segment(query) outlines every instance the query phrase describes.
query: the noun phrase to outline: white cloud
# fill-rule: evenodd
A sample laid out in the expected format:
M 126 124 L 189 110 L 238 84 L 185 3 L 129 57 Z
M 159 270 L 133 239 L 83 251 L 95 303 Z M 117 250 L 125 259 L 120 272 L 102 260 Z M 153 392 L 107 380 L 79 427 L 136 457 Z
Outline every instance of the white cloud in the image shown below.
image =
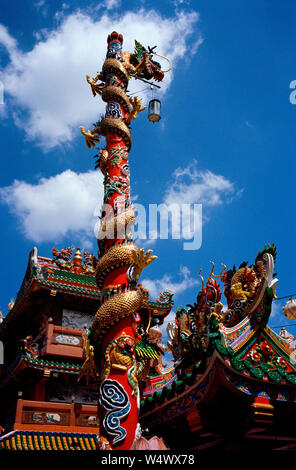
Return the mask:
M 175 203 L 180 204 L 191 204 L 198 203 L 204 206 L 216 206 L 229 201 L 229 195 L 231 199 L 235 191 L 234 185 L 227 179 L 223 176 L 212 173 L 210 170 L 202 171 L 197 170 L 196 162 L 195 162 L 184 169 L 180 168 L 176 169 L 174 173 L 174 181 L 167 189 L 164 196 L 164 203 L 168 205 Z
M 112 9 L 117 8 L 120 6 L 121 2 L 121 0 L 105 0 L 104 5 L 107 10 L 108 10 Z
M 86 243 L 94 237 L 94 225 L 98 220 L 93 217 L 99 215 L 103 197 L 103 178 L 101 173 L 96 171 L 90 171 L 86 173 L 77 173 L 67 170 L 49 178 L 41 178 L 37 184 L 30 184 L 24 181 L 15 180 L 10 186 L 0 188 L 0 200 L 9 206 L 11 212 L 15 214 L 25 237 L 36 242 L 57 241 L 64 237 L 79 237 Z M 234 193 L 233 185 L 221 175 L 216 175 L 208 171 L 200 173 L 191 168 L 179 169 L 174 172 L 174 181 L 165 194 L 164 201 L 169 207 L 172 202 L 176 204 L 202 202 L 205 207 L 219 204 L 230 194 Z M 177 293 L 198 283 L 190 278 L 190 273 L 184 266 L 180 271 L 182 278 L 180 282 L 173 282 L 171 276 L 166 275 L 158 281 L 147 280 L 150 289 L 153 296 L 157 296 L 162 289 L 168 288 Z M 150 247 L 159 239 L 160 233 L 158 228 L 154 232 L 147 212 L 145 216 L 149 226 L 148 234 L 158 237 L 144 240 L 140 237 L 140 245 Z M 192 215 L 190 211 L 178 221 L 182 223 L 181 238 L 185 237 L 186 233 L 191 232 L 192 222 Z M 168 238 L 172 233 L 172 227 L 169 223 L 169 228 Z M 197 221 L 199 225 L 195 225 L 195 230 L 199 230 L 201 222 Z M 165 212 L 160 210 L 160 214 L 163 219 Z M 184 182 L 186 177 L 190 179 L 189 183 Z
M 173 292 L 175 297 L 178 293 L 182 293 L 186 290 L 196 286 L 200 285 L 200 280 L 191 276 L 191 272 L 188 267 L 181 265 L 179 275 L 179 281 L 174 281 L 173 276 L 169 274 L 165 274 L 162 278 L 156 280 L 152 280 L 147 278 L 141 280 L 143 287 L 149 290 L 151 299 L 156 298 L 162 292 L 167 289 Z M 161 342 L 166 345 L 168 340 L 168 337 L 166 329 L 169 322 L 175 322 L 175 311 L 172 310 L 166 318 L 165 318 L 163 323 L 160 327 L 162 334 Z M 163 360 L 169 367 L 173 361 L 172 354 L 168 350 L 163 357 Z
M 187 5 L 189 4 L 189 0 L 173 0 L 173 3 L 175 7 L 184 6 L 182 5 Z
M 47 241 L 56 242 L 65 237 L 72 236 L 83 241 L 85 247 L 89 248 L 90 241 L 95 239 L 93 230 L 96 220 L 94 216 L 95 207 L 103 201 L 103 184 L 101 172 L 91 171 L 84 173 L 75 173 L 69 169 L 57 175 L 49 178 L 41 178 L 37 184 L 29 184 L 25 182 L 16 180 L 12 185 L 0 189 L 0 199 L 9 206 L 11 211 L 18 216 L 25 237 L 36 242 L 42 242 Z
M 45 3 L 45 0 L 39 0 L 39 1 L 34 3 L 35 8 L 38 10 L 43 7 L 44 7 Z
M 199 33 L 194 32 L 194 27 L 199 18 L 196 12 L 185 13 L 181 11 L 171 18 L 165 18 L 153 10 L 140 9 L 136 12 L 127 12 L 120 16 L 106 12 L 97 20 L 85 13 L 77 11 L 67 16 L 63 14 L 59 25 L 56 30 L 35 32 L 36 44 L 30 52 L 23 52 L 4 26 L 0 25 L 0 43 L 6 48 L 11 61 L 0 73 L 0 79 L 4 84 L 6 93 L 12 97 L 15 123 L 24 129 L 27 139 L 35 141 L 46 151 L 60 144 L 69 144 L 79 132 L 79 126 L 82 124 L 88 127 L 97 120 L 100 114 L 104 111 L 105 105 L 99 97 L 93 98 L 89 86 L 86 82 L 85 75 L 95 76 L 102 66 L 106 52 L 106 38 L 111 31 L 116 30 L 124 34 L 124 50 L 134 50 L 134 38 L 147 46 L 157 44 L 159 53 L 167 56 L 173 61 L 174 67 L 187 54 L 187 39 L 195 33 L 191 39 L 190 50 L 195 42 L 200 44 L 201 39 Z M 172 79 L 172 73 L 168 73 L 162 87 L 162 93 L 166 90 Z M 129 88 L 131 92 L 139 90 L 138 82 L 131 81 Z M 115 0 L 107 0 L 109 6 Z
M 44 6 L 45 4 L 45 0 L 38 0 L 40 1 L 36 1 L 34 4 L 34 5 L 37 9 L 38 10 Z
M 142 206 L 136 207 L 138 214 L 138 225 L 135 234 L 135 238 L 141 240 L 141 244 L 146 248 L 155 244 L 157 240 L 169 238 L 187 240 L 189 248 L 184 245 L 184 249 L 199 249 L 202 242 L 202 224 L 210 220 L 209 213 L 209 208 L 230 203 L 233 199 L 241 194 L 243 190 L 237 190 L 234 184 L 224 176 L 215 174 L 209 170 L 199 172 L 195 161 L 186 168 L 178 168 L 174 171 L 172 179 L 168 183 L 168 185 L 161 202 L 157 204 L 150 204 L 148 209 L 143 213 Z
M 197 170 L 197 162 L 194 160 L 187 168 L 177 168 L 173 175 L 173 181 L 169 185 L 164 195 L 163 202 L 167 207 L 174 206 L 180 209 L 181 219 L 178 215 L 178 213 L 175 209 L 174 214 L 176 222 L 176 227 L 178 232 L 178 219 L 180 228 L 182 224 L 181 238 L 189 239 L 189 235 L 196 238 L 200 238 L 197 246 L 201 243 L 202 223 L 209 221 L 208 208 L 224 204 L 230 203 L 233 199 L 241 194 L 242 190 L 236 190 L 234 184 L 222 175 L 215 174 L 209 170 L 201 171 Z M 194 204 L 201 205 L 202 211 L 194 210 Z M 186 203 L 188 208 L 183 207 Z
M 15 39 L 11 36 L 10 36 L 8 31 L 6 27 L 0 24 L 0 44 L 6 48 L 7 52 L 12 56 L 17 47 L 17 43 Z
M 199 285 L 199 280 L 190 276 L 191 273 L 188 267 L 184 266 L 180 266 L 179 281 L 173 281 L 173 277 L 169 274 L 165 274 L 162 278 L 157 280 L 153 280 L 146 278 L 141 280 L 141 282 L 145 288 L 149 290 L 151 298 L 155 298 L 162 292 L 166 289 L 172 291 L 175 295 L 186 290 L 195 286 Z
M 48 4 L 47 6 L 45 0 L 40 0 L 36 2 L 35 1 L 34 5 L 37 11 L 42 14 L 43 17 L 47 16 L 48 12 Z

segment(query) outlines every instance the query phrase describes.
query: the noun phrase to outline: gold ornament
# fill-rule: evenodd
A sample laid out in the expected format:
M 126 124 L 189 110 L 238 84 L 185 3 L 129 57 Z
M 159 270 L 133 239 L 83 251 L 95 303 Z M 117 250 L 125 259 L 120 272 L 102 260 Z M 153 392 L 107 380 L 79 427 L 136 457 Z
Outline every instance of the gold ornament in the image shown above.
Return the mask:
M 98 80 L 102 78 L 101 74 L 99 74 L 92 80 L 91 80 L 89 75 L 86 75 L 86 79 L 89 84 L 90 84 L 92 93 L 95 98 L 96 94 L 100 95 L 102 94 L 102 90 L 105 85 L 104 83 L 98 84 L 97 83 Z
M 88 148 L 95 147 L 96 144 L 99 143 L 100 139 L 93 134 L 98 134 L 98 130 L 97 128 L 92 131 L 90 131 L 86 132 L 84 126 L 80 126 L 80 129 L 82 134 L 85 138 L 85 141 Z
M 86 383 L 88 384 L 90 379 L 92 379 L 96 380 L 97 378 L 97 368 L 94 361 L 94 350 L 93 346 L 90 345 L 89 339 L 88 339 L 85 346 L 85 351 L 86 357 L 85 362 L 84 362 L 80 371 L 79 380 L 81 380 L 85 375 L 86 379 Z
M 133 290 L 131 291 L 123 292 L 108 300 L 98 309 L 93 322 L 91 332 L 91 340 L 92 344 L 99 343 L 102 339 L 104 332 L 111 328 L 116 323 L 120 320 L 130 315 L 135 312 L 139 311 L 142 305 L 142 293 L 138 290 Z
M 151 256 L 149 255 L 153 252 L 149 248 L 145 253 L 143 248 L 142 247 L 137 255 L 137 253 L 133 254 L 133 259 L 135 267 L 134 271 L 136 280 L 139 280 L 140 275 L 143 269 L 152 263 L 156 258 L 158 257 L 153 255 Z
M 129 114 L 127 120 L 126 118 L 126 123 L 129 124 L 130 124 L 131 120 L 135 120 L 136 119 L 138 114 L 146 109 L 146 106 L 142 107 L 142 100 L 137 98 L 138 97 L 133 97 L 135 98 L 130 98 L 129 101 L 132 106 L 132 110 Z

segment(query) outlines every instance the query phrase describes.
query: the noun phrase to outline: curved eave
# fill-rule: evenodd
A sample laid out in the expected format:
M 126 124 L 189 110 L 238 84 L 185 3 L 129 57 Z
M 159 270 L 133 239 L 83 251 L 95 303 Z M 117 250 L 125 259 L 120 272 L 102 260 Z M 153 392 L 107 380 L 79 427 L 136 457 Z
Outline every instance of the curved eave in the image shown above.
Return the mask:
M 22 358 L 20 357 L 16 359 L 16 361 L 1 375 L 0 380 L 0 389 L 4 387 L 9 383 L 15 379 L 19 374 L 21 372 L 26 368 L 26 366 Z
M 266 386 L 271 387 L 275 387 L 279 388 L 283 387 L 287 387 L 294 390 L 296 396 L 296 384 L 290 383 L 286 380 L 280 382 L 276 382 L 270 379 L 265 375 L 263 379 L 253 376 L 251 372 L 247 371 L 240 371 L 231 366 L 231 360 L 229 357 L 226 359 L 221 356 L 218 352 L 216 352 L 218 360 L 225 370 L 226 374 L 229 373 L 238 377 L 239 377 L 245 381 L 249 381 L 250 383 L 259 384 L 264 387 Z
M 13 450 L 50 451 L 92 451 L 96 450 L 96 441 L 97 433 L 86 432 L 80 433 L 74 432 L 56 432 L 53 430 L 52 432 L 36 431 L 19 431 L 17 430 L 0 437 L 0 450 Z
M 262 380 L 255 377 L 250 373 L 241 372 L 232 367 L 229 356 L 224 357 L 215 349 L 213 353 L 208 361 L 206 369 L 201 375 L 197 373 L 195 377 L 188 373 L 182 380 L 177 381 L 168 387 L 164 387 L 161 392 L 156 392 L 141 403 L 142 413 L 139 418 L 145 422 L 149 416 L 149 421 L 158 422 L 160 415 L 162 421 L 171 419 L 169 410 L 174 406 L 174 410 L 180 408 L 179 415 L 186 413 L 191 407 L 211 398 L 220 387 L 226 387 L 232 392 L 238 394 L 244 399 L 253 399 L 258 393 L 266 388 L 273 390 L 273 399 L 280 401 L 289 401 L 284 399 L 275 397 L 276 393 L 279 397 L 283 389 L 287 389 L 287 396 L 293 397 L 296 402 L 296 388 L 295 384 L 287 382 L 283 383 L 279 383 L 266 379 Z M 243 386 L 247 382 L 255 393 L 247 393 L 248 388 Z M 187 403 L 187 406 L 180 407 L 180 403 Z M 175 411 L 173 416 L 176 417 Z M 147 399 L 149 403 L 145 403 Z M 192 384 L 189 383 L 194 380 Z M 167 398 L 169 394 L 171 397 Z
M 81 365 L 65 363 L 61 362 L 44 360 L 40 359 L 35 360 L 31 358 L 20 356 L 4 374 L 0 378 L 0 388 L 2 388 L 8 383 L 15 379 L 22 372 L 27 369 L 33 370 L 31 369 L 42 371 L 47 370 L 51 372 L 56 372 L 65 374 L 78 375 L 81 369 Z
M 153 316 L 154 316 L 160 319 L 164 319 L 165 317 L 169 315 L 174 304 L 174 302 L 172 301 L 165 303 L 150 301 L 149 298 L 144 296 L 143 301 L 142 309 L 145 309 L 149 311 L 149 312 L 153 311 Z
M 71 374 L 79 374 L 82 365 L 74 364 L 63 362 L 53 361 L 38 359 L 34 359 L 26 357 L 27 358 L 23 358 L 25 363 L 27 367 L 36 369 L 41 370 L 48 370 L 52 372 L 55 372 Z
M 5 317 L 0 327 L 0 337 L 6 328 L 9 323 L 15 316 L 19 310 L 20 306 L 21 306 L 31 290 L 34 279 L 34 269 L 37 264 L 38 255 L 38 251 L 35 246 L 30 252 L 28 257 L 28 261 L 26 271 L 19 291 L 13 307 L 8 313 Z
M 290 356 L 294 349 L 294 348 L 287 343 L 287 342 L 282 339 L 272 330 L 267 326 L 266 326 L 264 330 L 264 334 L 269 341 L 273 344 L 276 349 L 280 351 L 280 353 L 284 355 L 289 361 L 290 363 Z
M 18 316 L 18 315 L 21 310 L 21 308 L 25 301 L 26 300 L 36 284 L 36 279 L 32 278 L 31 278 L 22 294 L 22 295 L 17 298 L 13 307 L 4 318 L 4 319 L 0 326 L 0 337 L 2 336 L 5 330 L 13 319 Z
M 230 343 L 224 341 L 224 343 L 227 347 L 231 347 L 236 355 L 240 355 L 241 351 L 245 350 L 249 346 L 253 344 L 257 340 L 260 333 L 263 333 L 267 340 L 276 348 L 278 353 L 284 356 L 289 362 L 289 357 L 293 351 L 294 348 L 287 343 L 283 340 L 267 326 L 264 327 L 260 324 L 256 324 L 252 329 L 250 321 L 247 319 L 250 325 L 250 330 L 247 335 L 242 338 L 239 338 L 237 344 Z M 224 330 L 220 330 L 223 336 Z M 243 323 L 242 321 L 240 325 Z
M 51 280 L 37 280 L 38 285 L 46 289 L 52 290 L 53 289 L 58 292 L 65 293 L 72 295 L 77 295 L 82 297 L 96 299 L 100 299 L 101 293 L 99 290 L 86 288 L 87 287 L 82 287 L 68 283 L 62 283 Z
M 178 403 L 187 403 L 187 406 L 181 408 L 179 414 L 185 413 L 194 403 L 198 403 L 204 400 L 212 387 L 215 388 L 219 386 L 216 377 L 216 362 L 217 354 L 215 352 L 208 362 L 206 369 L 202 374 L 195 373 L 189 374 L 182 380 L 177 380 L 169 386 L 163 388 L 161 392 L 156 392 L 151 396 L 146 398 L 145 403 L 141 402 L 142 408 L 142 414 L 140 414 L 140 419 L 144 421 L 149 417 L 149 420 L 153 419 L 152 415 L 156 414 L 157 420 L 161 415 L 162 419 L 166 415 L 166 419 L 170 420 L 170 413 L 165 411 L 170 409 L 171 406 L 178 407 Z M 186 400 L 186 396 L 191 396 L 191 400 Z M 151 407 L 145 411 L 145 408 Z M 191 380 L 194 383 L 190 384 Z M 146 404 L 146 399 L 149 403 Z
M 269 318 L 271 310 L 272 301 L 274 294 L 272 288 L 269 288 L 266 280 L 261 290 L 260 288 L 259 294 L 253 302 L 247 315 L 236 325 L 232 327 L 226 327 L 222 324 L 219 324 L 219 331 L 224 341 L 226 347 L 232 348 L 235 353 L 237 353 L 257 338 L 259 334 L 265 327 Z M 260 312 L 256 311 L 259 307 L 259 302 L 261 302 Z
M 42 290 L 47 291 L 55 290 L 57 293 L 66 294 L 73 296 L 78 296 L 82 298 L 88 299 L 99 300 L 101 295 L 100 291 L 96 291 L 95 289 L 86 289 L 88 288 L 67 284 L 62 284 L 58 282 L 41 280 L 32 277 L 28 283 L 25 290 L 20 297 L 18 297 L 12 309 L 8 313 L 4 319 L 0 326 L 0 338 L 4 332 L 7 328 L 12 320 L 16 318 L 22 310 L 22 307 L 26 301 L 30 296 L 31 292 L 37 288 L 44 289 Z
M 235 353 L 237 353 L 248 344 L 256 340 L 257 337 L 262 328 L 261 324 L 256 322 L 252 321 L 252 317 L 247 316 L 236 326 L 231 328 L 227 328 L 222 325 L 219 325 L 219 330 L 224 342 L 226 347 L 231 347 Z

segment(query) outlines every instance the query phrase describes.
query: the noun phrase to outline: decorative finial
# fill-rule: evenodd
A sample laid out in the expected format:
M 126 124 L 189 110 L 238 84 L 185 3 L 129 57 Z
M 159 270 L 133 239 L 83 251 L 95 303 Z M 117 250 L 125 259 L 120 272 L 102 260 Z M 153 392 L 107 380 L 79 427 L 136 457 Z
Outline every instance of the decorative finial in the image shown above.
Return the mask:
M 81 265 L 82 261 L 82 257 L 81 252 L 79 248 L 77 248 L 73 258 L 74 265 Z
M 10 298 L 10 303 L 9 301 L 8 307 L 9 311 L 12 310 L 13 306 L 14 306 L 15 302 L 14 298 Z

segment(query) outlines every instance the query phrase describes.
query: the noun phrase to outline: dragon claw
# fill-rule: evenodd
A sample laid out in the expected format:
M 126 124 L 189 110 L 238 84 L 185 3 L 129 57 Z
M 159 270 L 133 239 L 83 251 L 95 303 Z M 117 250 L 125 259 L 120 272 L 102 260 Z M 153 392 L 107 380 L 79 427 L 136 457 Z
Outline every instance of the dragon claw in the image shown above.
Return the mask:
M 145 252 L 143 248 L 141 248 L 138 254 L 134 253 L 135 276 L 136 280 L 138 280 L 143 269 L 149 265 L 156 259 L 157 259 L 157 256 L 153 255 L 151 257 L 152 249 L 148 249 L 145 254 Z

